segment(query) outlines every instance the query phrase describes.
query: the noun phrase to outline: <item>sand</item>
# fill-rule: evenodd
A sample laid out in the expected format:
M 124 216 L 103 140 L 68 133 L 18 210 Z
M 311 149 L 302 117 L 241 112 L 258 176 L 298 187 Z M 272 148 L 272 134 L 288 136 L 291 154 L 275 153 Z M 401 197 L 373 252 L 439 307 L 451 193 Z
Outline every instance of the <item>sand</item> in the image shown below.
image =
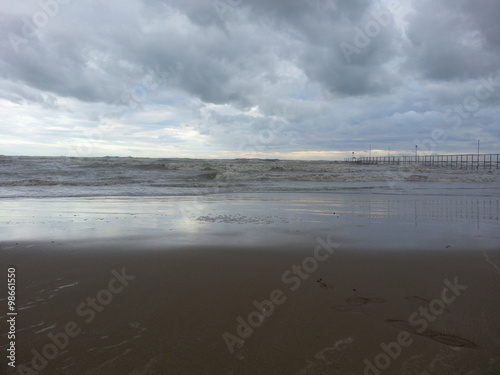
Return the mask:
M 24 228 L 23 234 L 7 220 L 0 222 L 2 279 L 6 280 L 6 267 L 16 266 L 18 314 L 16 318 L 16 371 L 8 367 L 5 355 L 0 358 L 1 371 L 8 374 L 263 374 L 495 374 L 500 372 L 500 268 L 497 202 L 469 204 L 455 197 L 454 209 L 447 201 L 443 208 L 422 199 L 371 198 L 369 211 L 365 198 L 340 197 L 336 200 L 318 196 L 308 200 L 274 196 L 236 197 L 231 200 L 204 199 L 87 200 L 36 201 L 28 216 L 21 201 L 15 218 Z M 6 282 L 1 283 L 2 324 L 6 321 Z M 6 327 L 1 336 L 2 353 L 6 353 Z

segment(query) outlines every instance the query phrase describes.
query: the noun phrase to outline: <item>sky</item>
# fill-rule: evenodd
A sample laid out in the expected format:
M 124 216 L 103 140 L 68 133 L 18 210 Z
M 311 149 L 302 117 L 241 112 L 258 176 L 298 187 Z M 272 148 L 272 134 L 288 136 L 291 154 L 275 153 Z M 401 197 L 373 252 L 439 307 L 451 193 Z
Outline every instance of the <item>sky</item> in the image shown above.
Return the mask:
M 39 0 L 0 0 L 0 155 L 178 157 L 203 158 L 262 158 L 339 160 L 353 156 L 370 156 L 477 153 L 479 139 L 481 153 L 500 153 L 500 1 L 496 0 L 271 0 Z

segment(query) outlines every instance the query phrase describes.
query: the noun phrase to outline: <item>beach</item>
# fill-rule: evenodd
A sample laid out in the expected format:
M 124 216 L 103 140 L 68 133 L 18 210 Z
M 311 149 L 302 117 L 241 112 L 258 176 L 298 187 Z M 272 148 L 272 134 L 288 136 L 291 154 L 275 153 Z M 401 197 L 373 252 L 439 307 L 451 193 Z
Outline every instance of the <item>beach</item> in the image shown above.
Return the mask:
M 130 1 L 2 0 L 0 14 L 0 242 L 0 375 L 500 375 L 500 0 L 463 1 L 443 0 L 296 0 L 136 0 Z
M 352 194 L 234 193 L 221 196 L 171 197 L 142 197 L 16 198 L 3 200 L 2 210 L 10 214 L 0 221 L 2 274 L 5 281 L 8 267 L 16 268 L 16 370 L 9 366 L 5 357 L 1 359 L 3 373 L 78 374 L 183 374 L 190 373 L 229 374 L 281 373 L 302 374 L 493 374 L 499 371 L 500 336 L 499 299 L 500 274 L 499 199 L 490 195 L 431 194 Z M 7 348 L 6 334 L 2 334 L 2 352 Z M 2 297 L 2 312 L 6 311 L 7 299 Z M 0 291 L 6 295 L 6 282 Z

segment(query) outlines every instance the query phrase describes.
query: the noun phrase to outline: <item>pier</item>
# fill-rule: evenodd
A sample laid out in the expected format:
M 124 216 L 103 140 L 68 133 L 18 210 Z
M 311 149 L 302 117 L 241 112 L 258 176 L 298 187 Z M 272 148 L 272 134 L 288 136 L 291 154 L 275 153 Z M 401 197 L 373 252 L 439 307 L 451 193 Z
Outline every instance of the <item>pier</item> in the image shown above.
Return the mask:
M 500 169 L 500 154 L 460 154 L 456 155 L 432 155 L 410 156 L 396 156 L 374 157 L 355 157 L 343 159 L 346 161 L 361 164 L 390 164 L 394 165 L 417 164 L 424 166 L 463 169 L 475 169 L 496 170 Z

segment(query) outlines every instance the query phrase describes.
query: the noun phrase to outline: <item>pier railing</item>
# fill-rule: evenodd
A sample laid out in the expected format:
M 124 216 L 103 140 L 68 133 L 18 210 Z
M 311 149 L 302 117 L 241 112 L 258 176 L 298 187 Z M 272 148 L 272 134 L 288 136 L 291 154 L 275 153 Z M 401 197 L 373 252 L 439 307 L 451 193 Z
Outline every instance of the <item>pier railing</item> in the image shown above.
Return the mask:
M 391 164 L 395 165 L 414 164 L 419 164 L 423 166 L 442 167 L 464 169 L 483 169 L 496 170 L 500 169 L 500 154 L 460 154 L 456 155 L 432 155 L 410 156 L 398 156 L 346 158 L 345 161 L 363 164 Z

